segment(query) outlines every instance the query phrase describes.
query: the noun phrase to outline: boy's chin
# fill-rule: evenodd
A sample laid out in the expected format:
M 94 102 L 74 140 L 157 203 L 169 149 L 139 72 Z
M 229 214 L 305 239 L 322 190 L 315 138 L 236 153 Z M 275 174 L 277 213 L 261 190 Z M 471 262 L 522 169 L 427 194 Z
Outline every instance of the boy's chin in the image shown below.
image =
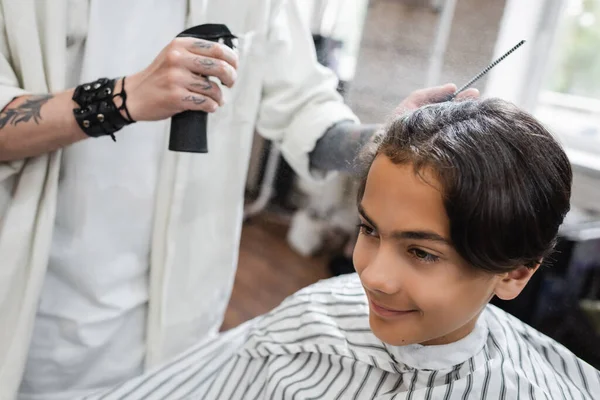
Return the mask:
M 420 324 L 420 320 L 404 321 L 398 321 L 383 319 L 370 311 L 369 318 L 370 329 L 378 339 L 387 344 L 393 346 L 405 346 L 415 344 L 426 346 L 444 345 L 461 340 L 472 332 L 477 322 L 478 316 L 471 320 L 457 329 L 448 333 L 441 332 L 439 331 L 435 332 Z
M 400 326 L 391 322 L 380 319 L 379 317 L 370 313 L 369 318 L 369 322 L 371 330 L 378 339 L 387 344 L 393 346 L 403 346 L 420 343 L 419 338 L 413 336 L 415 335 L 407 332 Z

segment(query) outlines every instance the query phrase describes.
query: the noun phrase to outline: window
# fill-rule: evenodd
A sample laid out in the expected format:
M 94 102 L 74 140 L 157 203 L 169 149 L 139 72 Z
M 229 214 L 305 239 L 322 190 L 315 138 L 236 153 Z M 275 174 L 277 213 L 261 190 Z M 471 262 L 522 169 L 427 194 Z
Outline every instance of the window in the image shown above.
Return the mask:
M 593 158 L 600 160 L 600 0 L 566 0 L 557 24 L 556 33 L 550 53 L 535 112 L 538 117 L 549 125 L 561 138 L 565 146 L 578 153 L 586 153 L 591 162 Z

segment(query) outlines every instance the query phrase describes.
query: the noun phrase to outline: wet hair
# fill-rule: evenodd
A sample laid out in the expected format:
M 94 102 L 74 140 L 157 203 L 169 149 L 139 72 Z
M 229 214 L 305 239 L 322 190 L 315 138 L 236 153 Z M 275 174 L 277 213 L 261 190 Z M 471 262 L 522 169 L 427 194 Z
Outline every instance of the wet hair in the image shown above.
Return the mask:
M 441 103 L 427 106 L 396 118 L 387 125 L 371 147 L 365 149 L 362 159 L 366 164 L 358 195 L 359 203 L 364 193 L 369 168 L 377 155 L 384 155 L 397 164 L 411 163 L 418 175 L 425 168 L 433 172 L 440 183 L 445 209 L 450 221 L 450 239 L 457 252 L 473 267 L 493 273 L 507 272 L 522 266 L 533 267 L 550 254 L 556 243 L 558 229 L 570 207 L 572 172 L 568 158 L 559 144 L 547 130 L 532 116 L 508 102 L 497 99 Z

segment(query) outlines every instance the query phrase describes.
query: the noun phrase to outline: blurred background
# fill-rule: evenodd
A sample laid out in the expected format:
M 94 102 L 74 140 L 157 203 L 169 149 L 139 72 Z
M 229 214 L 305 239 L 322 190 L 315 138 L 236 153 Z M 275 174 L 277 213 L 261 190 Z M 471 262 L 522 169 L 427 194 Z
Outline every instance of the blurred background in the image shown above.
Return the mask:
M 600 369 L 600 0 L 303 0 L 302 4 L 304 17 L 311 28 L 319 61 L 334 70 L 340 79 L 339 91 L 364 123 L 381 123 L 410 91 L 451 81 L 461 86 L 493 60 L 524 39 L 528 42 L 474 85 L 485 96 L 497 96 L 511 101 L 533 113 L 562 141 L 572 162 L 575 173 L 571 212 L 561 229 L 557 253 L 540 270 L 518 299 L 509 303 L 494 303 L 562 343 L 583 359 Z M 316 187 L 298 179 L 282 159 L 277 148 L 256 135 L 246 189 L 245 221 L 235 285 L 223 328 L 227 329 L 273 308 L 291 293 L 320 279 L 353 271 L 351 255 L 356 234 L 355 187 L 352 177 L 339 175 Z

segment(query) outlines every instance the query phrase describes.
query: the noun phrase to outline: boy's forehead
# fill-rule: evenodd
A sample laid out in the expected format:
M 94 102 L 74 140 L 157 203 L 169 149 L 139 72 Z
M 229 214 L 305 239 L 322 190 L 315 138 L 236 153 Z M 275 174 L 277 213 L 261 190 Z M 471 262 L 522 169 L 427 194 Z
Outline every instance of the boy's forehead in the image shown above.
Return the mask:
M 434 230 L 441 234 L 447 234 L 449 230 L 449 223 L 445 209 L 439 183 L 433 172 L 424 168 L 417 173 L 412 163 L 394 164 L 387 156 L 379 155 L 374 161 L 369 171 L 361 204 L 366 212 L 374 219 L 376 224 L 388 225 L 394 229 L 415 228 Z

